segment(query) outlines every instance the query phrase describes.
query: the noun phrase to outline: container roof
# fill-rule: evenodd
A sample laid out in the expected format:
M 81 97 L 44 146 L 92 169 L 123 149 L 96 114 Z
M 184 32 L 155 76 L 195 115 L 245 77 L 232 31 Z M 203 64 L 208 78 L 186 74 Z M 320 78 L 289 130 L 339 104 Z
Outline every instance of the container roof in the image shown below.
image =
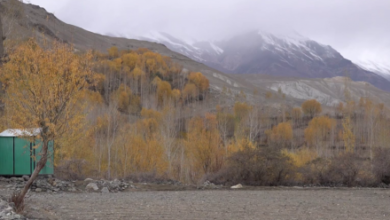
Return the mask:
M 8 129 L 0 133 L 0 137 L 7 137 L 24 136 L 37 136 L 40 132 L 40 128 L 34 128 L 32 129 Z

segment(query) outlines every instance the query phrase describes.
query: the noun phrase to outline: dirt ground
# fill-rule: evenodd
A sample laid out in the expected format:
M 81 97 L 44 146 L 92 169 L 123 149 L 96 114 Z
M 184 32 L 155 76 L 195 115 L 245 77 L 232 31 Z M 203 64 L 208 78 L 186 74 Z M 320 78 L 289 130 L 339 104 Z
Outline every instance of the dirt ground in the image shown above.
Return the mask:
M 139 191 L 103 194 L 99 193 L 31 193 L 27 201 L 28 205 L 26 209 L 28 218 L 53 219 L 163 219 L 213 219 L 217 220 L 236 219 L 244 220 L 249 219 L 259 219 L 264 220 L 273 219 L 313 219 L 317 220 L 324 219 L 365 219 L 369 220 L 380 219 L 390 219 L 390 190 L 378 189 L 309 189 L 287 188 L 250 188 L 250 190 L 244 188 L 237 190 L 195 190 L 173 191 Z M 9 193 L 3 189 L 0 189 L 0 196 Z

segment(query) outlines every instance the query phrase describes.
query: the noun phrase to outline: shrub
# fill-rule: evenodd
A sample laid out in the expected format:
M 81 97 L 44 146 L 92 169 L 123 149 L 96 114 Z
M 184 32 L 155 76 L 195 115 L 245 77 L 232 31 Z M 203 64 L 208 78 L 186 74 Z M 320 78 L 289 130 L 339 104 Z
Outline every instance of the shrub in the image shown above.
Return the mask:
M 11 195 L 11 196 L 9 200 L 10 203 L 14 203 L 14 207 L 13 207 L 15 212 L 19 214 L 23 212 L 24 208 L 25 208 L 24 197 L 20 197 L 20 192 L 14 191 Z
M 85 172 L 86 174 L 86 170 L 88 170 L 89 165 L 85 160 L 73 159 L 71 160 L 66 160 L 56 167 L 55 168 L 55 176 L 60 179 L 67 180 L 84 180 L 86 177 Z M 91 175 L 87 177 L 93 177 L 96 175 Z
M 257 185 L 270 186 L 286 184 L 294 174 L 293 169 L 294 167 L 289 158 L 280 153 L 280 151 L 269 148 L 258 148 L 254 149 L 250 148 L 246 148 L 235 153 L 228 159 L 228 165 L 218 173 L 208 177 L 209 180 L 218 184 L 233 184 L 240 183 L 248 185 Z
M 309 163 L 303 167 L 299 171 L 303 178 L 303 184 L 317 185 L 330 186 L 376 186 L 378 183 L 372 171 L 370 161 L 360 158 L 357 154 L 351 153 L 345 153 L 330 159 L 319 158 Z
M 377 181 L 382 182 L 386 184 L 390 184 L 390 149 L 377 148 L 374 152 L 373 167 L 373 172 Z
M 318 158 L 308 163 L 301 168 L 300 167 L 298 175 L 302 176 L 302 183 L 308 185 L 321 185 L 330 162 L 329 160 L 322 158 Z

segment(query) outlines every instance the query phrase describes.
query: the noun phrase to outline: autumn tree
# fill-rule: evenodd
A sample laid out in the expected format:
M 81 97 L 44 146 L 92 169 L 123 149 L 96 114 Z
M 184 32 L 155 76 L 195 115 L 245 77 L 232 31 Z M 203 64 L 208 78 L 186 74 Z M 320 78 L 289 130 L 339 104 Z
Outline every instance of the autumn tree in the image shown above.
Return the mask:
M 322 111 L 321 105 L 317 100 L 313 99 L 311 100 L 305 101 L 302 105 L 302 109 L 305 115 L 310 116 L 308 117 L 312 118 L 318 114 L 320 114 Z
M 221 137 L 225 150 L 225 156 L 229 155 L 228 154 L 228 135 L 233 129 L 234 131 L 234 115 L 227 112 L 222 108 L 220 107 L 222 106 L 217 105 L 216 109 L 217 111 L 216 117 L 217 121 L 217 126 L 219 130 Z
M 110 58 L 114 58 L 118 57 L 119 53 L 118 48 L 115 46 L 112 47 L 108 49 L 108 53 L 110 57 Z
M 205 174 L 215 172 L 221 168 L 223 164 L 223 159 L 224 149 L 220 145 L 220 137 L 219 132 L 217 127 L 217 123 L 216 116 L 212 114 L 206 114 L 205 118 L 197 117 L 190 120 L 188 127 L 188 132 L 187 136 L 186 145 L 189 154 L 189 158 L 191 158 L 194 172 L 196 170 L 194 178 L 198 180 Z
M 198 72 L 193 72 L 189 74 L 188 79 L 189 83 L 191 83 L 195 85 L 197 90 L 196 91 L 196 95 L 198 96 L 202 94 L 204 95 L 205 93 L 209 88 L 209 81 L 202 73 Z
M 301 108 L 297 107 L 298 108 L 293 108 L 291 112 L 291 117 L 295 125 L 297 125 L 299 122 L 302 116 L 302 112 Z
M 46 164 L 48 157 L 48 148 L 49 142 L 59 138 L 71 129 L 76 129 L 84 118 L 84 114 L 82 113 L 83 105 L 78 102 L 85 90 L 93 79 L 91 64 L 92 55 L 89 53 L 81 55 L 77 55 L 73 53 L 73 48 L 69 46 L 57 43 L 53 43 L 51 50 L 44 50 L 33 40 L 29 40 L 20 46 L 9 55 L 9 61 L 5 63 L 1 71 L 1 80 L 5 88 L 6 94 L 4 99 L 7 116 L 8 124 L 15 128 L 23 129 L 30 128 L 39 128 L 39 134 L 36 138 L 40 140 L 42 144 L 41 152 L 40 153 L 41 157 L 36 166 L 31 176 L 18 196 L 21 202 L 41 170 Z
M 266 132 L 268 139 L 270 145 L 276 147 L 284 148 L 288 148 L 291 146 L 291 142 L 293 137 L 293 131 L 290 123 L 288 122 L 282 122 L 284 123 L 279 123 L 278 125 L 273 127 L 271 130 L 267 130 Z
M 351 118 L 353 110 L 355 104 L 350 91 L 349 89 L 350 83 L 350 79 L 346 78 L 344 84 L 345 82 L 344 97 L 345 95 L 346 107 L 344 108 L 342 124 L 343 128 L 343 132 L 342 134 L 346 153 L 347 152 L 354 152 L 355 148 L 356 141 L 355 136 L 353 132 L 353 127 Z
M 330 139 L 331 132 L 334 128 L 336 125 L 336 121 L 326 116 L 320 116 L 322 117 L 317 117 L 313 119 L 309 122 L 309 126 L 305 129 L 304 134 L 305 139 L 309 146 L 311 146 L 315 148 L 318 155 L 319 155 L 325 152 L 326 157 L 327 156 Z
M 236 139 L 246 138 L 244 137 L 247 135 L 248 131 L 247 123 L 249 115 L 253 108 L 252 106 L 244 102 L 236 102 L 233 108 L 234 112 L 235 120 L 235 135 Z

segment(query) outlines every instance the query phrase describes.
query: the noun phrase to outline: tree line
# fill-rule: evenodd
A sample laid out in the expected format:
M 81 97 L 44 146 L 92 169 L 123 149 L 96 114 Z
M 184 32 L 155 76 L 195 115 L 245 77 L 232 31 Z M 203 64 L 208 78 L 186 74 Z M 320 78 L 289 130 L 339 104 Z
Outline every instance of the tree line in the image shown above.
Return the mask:
M 186 71 L 169 58 L 143 48 L 135 50 L 120 50 L 115 47 L 109 48 L 107 53 L 92 51 L 85 53 L 74 53 L 74 48 L 68 45 L 46 42 L 42 45 L 31 39 L 13 49 L 5 59 L 0 73 L 2 85 L 2 122 L 3 128 L 42 128 L 38 138 L 42 139 L 43 149 L 40 169 L 46 162 L 48 141 L 56 140 L 55 161 L 56 175 L 71 179 L 81 179 L 86 177 L 105 178 L 131 178 L 140 174 L 149 174 L 156 178 L 165 178 L 191 184 L 198 183 L 207 179 L 222 183 L 242 182 L 249 184 L 364 184 L 372 185 L 380 183 L 388 175 L 389 141 L 390 126 L 387 107 L 366 96 L 357 101 L 350 99 L 347 85 L 345 89 L 346 102 L 340 104 L 323 114 L 321 104 L 315 100 L 307 100 L 300 106 L 285 106 L 278 108 L 262 103 L 248 101 L 244 92 L 238 93 L 234 105 L 217 105 L 211 110 L 207 110 L 211 97 L 208 79 L 202 73 Z M 267 99 L 278 96 L 285 100 L 286 96 L 281 90 L 276 94 L 268 93 L 264 94 Z M 232 96 L 225 87 L 222 92 L 222 96 Z M 34 178 L 31 178 L 22 194 L 26 193 Z M 39 169 L 33 172 L 35 176 L 39 173 Z

